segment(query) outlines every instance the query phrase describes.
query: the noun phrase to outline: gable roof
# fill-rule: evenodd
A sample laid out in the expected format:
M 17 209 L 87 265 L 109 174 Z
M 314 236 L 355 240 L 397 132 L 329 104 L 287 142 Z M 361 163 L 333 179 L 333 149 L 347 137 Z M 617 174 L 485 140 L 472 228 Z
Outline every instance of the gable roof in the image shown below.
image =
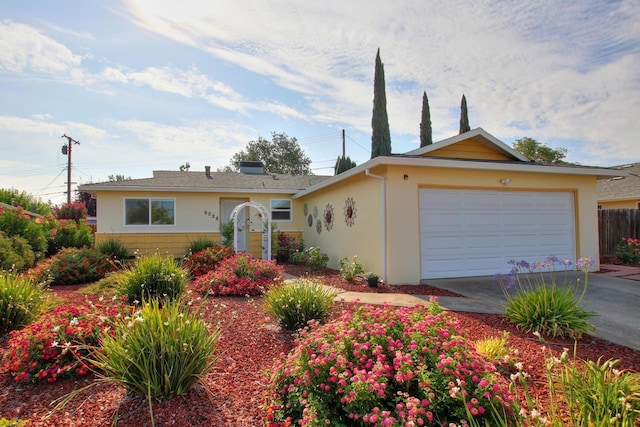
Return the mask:
M 640 199 L 640 163 L 634 163 L 611 167 L 619 172 L 618 175 L 607 179 L 598 181 L 597 194 L 597 201 L 633 199 Z
M 292 194 L 330 178 L 328 176 L 310 175 L 302 175 L 298 176 L 279 174 L 250 174 L 230 172 L 212 172 L 208 175 L 203 171 L 153 171 L 153 178 L 147 178 L 108 182 L 80 185 L 78 190 L 91 193 L 98 191 L 152 191 L 156 192 L 165 191 L 194 192 L 224 192 L 273 193 Z
M 509 159 L 524 162 L 531 162 L 530 159 L 496 138 L 481 128 L 475 128 L 475 129 L 417 149 L 407 152 L 406 155 L 423 156 L 428 156 L 436 151 L 446 148 L 458 143 L 471 140 L 483 146 L 503 155 Z

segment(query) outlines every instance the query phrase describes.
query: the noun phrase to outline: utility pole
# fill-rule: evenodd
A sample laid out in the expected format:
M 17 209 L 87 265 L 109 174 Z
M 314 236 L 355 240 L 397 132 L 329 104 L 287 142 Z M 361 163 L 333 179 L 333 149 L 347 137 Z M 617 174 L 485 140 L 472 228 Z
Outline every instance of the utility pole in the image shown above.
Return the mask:
M 342 133 L 342 157 L 344 158 L 346 153 L 345 152 L 345 131 L 343 128 Z
M 80 142 L 73 139 L 65 134 L 60 138 L 65 138 L 68 140 L 68 144 L 62 146 L 62 153 L 68 156 L 67 177 L 67 204 L 71 204 L 71 189 L 72 181 L 71 177 L 72 163 L 72 146 L 74 143 L 79 146 Z

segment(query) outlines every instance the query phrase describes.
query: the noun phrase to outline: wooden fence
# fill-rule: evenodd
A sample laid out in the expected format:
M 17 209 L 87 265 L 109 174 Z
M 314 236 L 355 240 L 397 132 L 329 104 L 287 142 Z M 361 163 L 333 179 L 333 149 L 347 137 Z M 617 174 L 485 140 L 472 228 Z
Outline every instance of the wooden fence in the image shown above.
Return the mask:
M 600 256 L 611 256 L 615 255 L 615 248 L 623 238 L 640 238 L 640 209 L 607 209 L 598 211 L 599 235 L 599 242 Z

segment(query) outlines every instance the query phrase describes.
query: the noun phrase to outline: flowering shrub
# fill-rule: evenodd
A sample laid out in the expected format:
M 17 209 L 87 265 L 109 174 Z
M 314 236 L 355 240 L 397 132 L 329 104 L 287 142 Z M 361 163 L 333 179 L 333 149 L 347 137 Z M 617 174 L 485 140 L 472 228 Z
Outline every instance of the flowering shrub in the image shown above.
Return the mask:
M 565 282 L 558 284 L 555 277 L 557 267 L 565 268 L 565 273 L 572 264 L 570 260 L 560 260 L 555 257 L 549 257 L 542 262 L 530 263 L 523 260 L 519 261 L 511 260 L 513 267 L 505 284 L 501 282 L 507 300 L 505 314 L 508 320 L 523 330 L 553 337 L 566 336 L 577 338 L 592 331 L 593 327 L 589 323 L 589 319 L 597 314 L 585 310 L 581 303 L 588 286 L 588 271 L 594 261 L 591 257 L 579 258 L 576 268 L 584 272 L 583 288 L 580 297 L 576 298 L 577 287 L 573 284 Z
M 340 259 L 339 263 L 339 267 L 342 277 L 346 280 L 351 282 L 355 280 L 355 278 L 364 273 L 363 267 L 357 260 L 357 256 L 354 255 L 351 260 L 346 257 Z
M 615 255 L 625 264 L 636 264 L 640 263 L 640 239 L 628 238 L 623 238 L 621 242 L 616 246 Z
M 189 273 L 170 258 L 165 258 L 157 254 L 140 258 L 130 269 L 125 272 L 122 278 L 118 280 L 118 292 L 125 297 L 130 304 L 137 304 L 145 301 L 149 302 L 153 299 L 165 300 L 166 299 L 171 300 L 176 299 L 185 291 Z
M 0 231 L 4 233 L 8 236 L 20 236 L 27 240 L 28 243 L 34 253 L 37 261 L 44 258 L 47 246 L 47 242 L 44 229 L 41 225 L 37 223 L 29 217 L 19 205 L 16 209 L 10 209 L 0 206 Z
M 59 219 L 65 219 L 72 220 L 79 223 L 81 219 L 86 218 L 88 214 L 86 206 L 84 202 L 80 201 L 75 201 L 70 203 L 66 203 L 61 206 L 55 206 L 54 209 L 55 216 Z
M 86 358 L 92 353 L 92 348 L 100 344 L 99 337 L 109 324 L 109 318 L 118 314 L 117 309 L 97 306 L 90 308 L 85 306 L 73 307 L 63 306 L 42 314 L 34 322 L 23 329 L 10 332 L 7 350 L 3 356 L 8 370 L 14 375 L 15 380 L 35 383 L 39 381 L 54 382 L 59 378 L 86 375 L 92 366 Z
M 212 271 L 197 278 L 193 281 L 195 289 L 215 296 L 222 295 L 233 295 L 240 296 L 261 294 L 273 284 L 283 280 L 283 268 L 279 266 L 273 261 L 266 261 L 254 258 L 246 254 L 237 254 L 220 262 L 216 270 Z
M 204 249 L 190 255 L 183 263 L 183 267 L 190 271 L 192 277 L 198 277 L 203 275 L 216 268 L 221 261 L 234 255 L 234 249 L 230 246 L 215 245 Z
M 495 367 L 480 356 L 458 334 L 456 323 L 433 301 L 429 307 L 397 308 L 370 306 L 358 306 L 346 312 L 340 320 L 321 326 L 315 325 L 301 332 L 295 349 L 268 372 L 269 382 L 265 405 L 269 427 L 289 426 L 356 425 L 394 426 L 423 425 L 441 426 L 465 422 L 484 421 L 489 425 L 511 424 L 517 420 L 517 408 L 508 390 L 507 381 L 497 373 Z
M 278 256 L 280 262 L 285 262 L 289 261 L 289 257 L 295 252 L 303 250 L 303 244 L 302 240 L 293 235 L 280 231 L 278 230 L 276 239 L 273 239 L 274 249 Z
M 327 254 L 322 252 L 318 247 L 311 247 L 303 251 L 299 251 L 293 252 L 290 256 L 289 261 L 293 264 L 301 264 L 309 266 L 312 270 L 317 271 L 325 269 L 327 265 L 329 258 Z
M 51 285 L 64 285 L 88 283 L 98 280 L 104 277 L 107 273 L 116 269 L 116 265 L 106 257 L 94 249 L 88 248 L 65 248 L 55 255 L 47 259 L 25 273 L 26 277 L 37 283 L 42 282 L 47 282 Z
M 91 227 L 83 223 L 77 223 L 73 221 L 68 221 L 62 220 L 60 221 L 52 221 L 51 228 L 48 233 L 48 237 L 47 256 L 54 255 L 64 248 L 73 247 L 77 248 L 86 247 L 91 247 L 93 244 L 93 235 Z

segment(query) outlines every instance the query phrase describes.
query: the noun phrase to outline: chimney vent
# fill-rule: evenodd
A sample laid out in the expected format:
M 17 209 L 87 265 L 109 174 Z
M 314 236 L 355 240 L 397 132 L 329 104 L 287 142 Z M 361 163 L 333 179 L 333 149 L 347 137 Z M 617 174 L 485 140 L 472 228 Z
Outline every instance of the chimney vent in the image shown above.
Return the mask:
M 209 178 L 211 178 L 211 166 L 205 166 L 205 175 Z
M 240 161 L 239 165 L 240 169 L 240 173 L 256 175 L 260 175 L 264 173 L 264 165 L 262 161 Z

